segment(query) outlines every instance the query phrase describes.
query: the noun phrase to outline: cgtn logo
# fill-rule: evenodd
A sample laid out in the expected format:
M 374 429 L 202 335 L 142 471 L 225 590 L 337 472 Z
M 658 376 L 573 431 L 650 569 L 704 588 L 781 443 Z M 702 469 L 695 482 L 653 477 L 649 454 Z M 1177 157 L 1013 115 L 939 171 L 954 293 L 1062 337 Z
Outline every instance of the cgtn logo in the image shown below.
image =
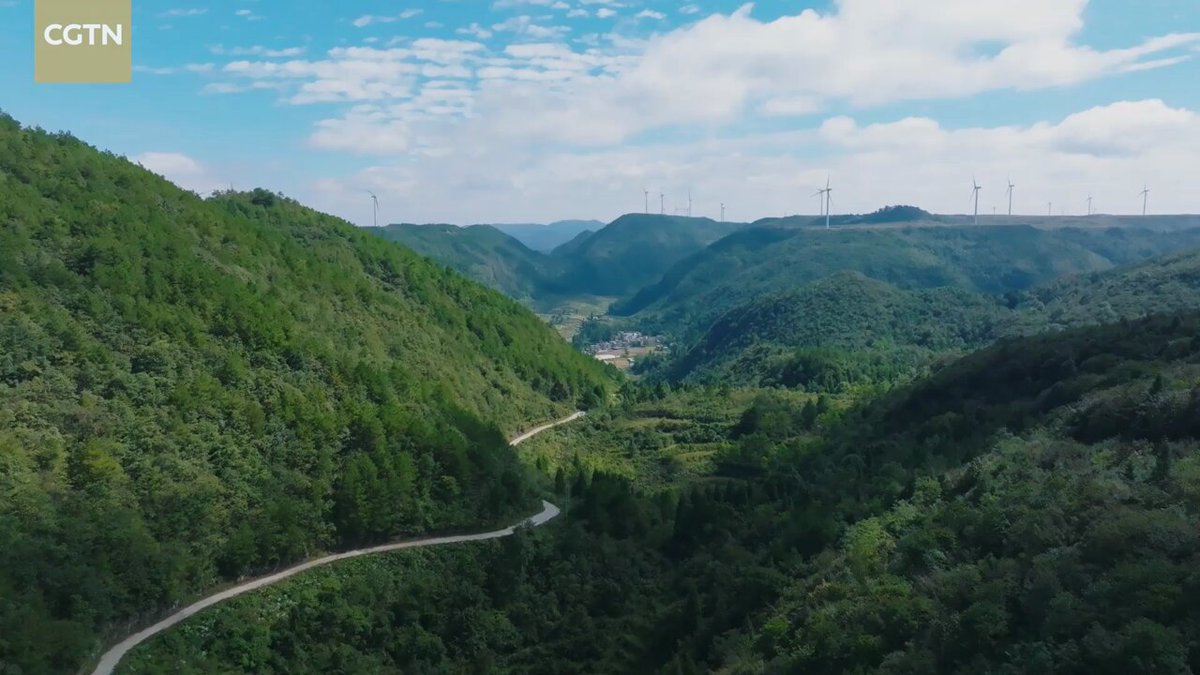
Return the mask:
M 56 23 L 47 26 L 43 32 L 43 37 L 46 43 L 52 46 L 68 45 L 73 46 L 94 46 L 98 45 L 107 46 L 111 44 L 118 46 L 124 46 L 124 27 L 121 23 L 114 26 L 103 24 L 69 24 L 65 25 Z
M 35 0 L 35 81 L 49 83 L 81 82 L 90 83 L 128 82 L 131 77 L 132 36 L 131 23 L 131 0 Z

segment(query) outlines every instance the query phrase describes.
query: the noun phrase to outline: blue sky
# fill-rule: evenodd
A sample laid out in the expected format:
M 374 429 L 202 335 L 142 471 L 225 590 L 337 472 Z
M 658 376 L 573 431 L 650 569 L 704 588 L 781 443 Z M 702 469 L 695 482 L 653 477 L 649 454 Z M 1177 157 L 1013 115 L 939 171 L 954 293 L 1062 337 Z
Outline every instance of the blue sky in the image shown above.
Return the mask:
M 980 210 L 1007 209 L 1005 185 L 1013 179 L 1017 212 L 1082 212 L 1091 193 L 1098 210 L 1119 213 L 1140 211 L 1140 187 L 1150 185 L 1154 212 L 1200 212 L 1200 192 L 1192 188 L 1200 166 L 1200 5 L 1193 0 L 869 0 L 740 3 L 643 0 L 432 0 L 417 3 L 248 0 L 134 3 L 133 83 L 118 85 L 34 85 L 31 0 L 0 0 L 0 107 L 27 124 L 70 131 L 100 147 L 124 154 L 190 189 L 265 186 L 365 225 L 371 218 L 368 190 L 378 193 L 386 222 L 537 222 L 563 218 L 609 218 L 641 207 L 643 190 L 666 194 L 667 211 L 682 209 L 690 188 L 696 215 L 716 215 L 722 202 L 734 219 L 817 211 L 813 191 L 831 177 L 835 211 L 867 212 L 885 204 L 910 203 L 941 212 L 965 212 L 973 175 L 984 185 Z

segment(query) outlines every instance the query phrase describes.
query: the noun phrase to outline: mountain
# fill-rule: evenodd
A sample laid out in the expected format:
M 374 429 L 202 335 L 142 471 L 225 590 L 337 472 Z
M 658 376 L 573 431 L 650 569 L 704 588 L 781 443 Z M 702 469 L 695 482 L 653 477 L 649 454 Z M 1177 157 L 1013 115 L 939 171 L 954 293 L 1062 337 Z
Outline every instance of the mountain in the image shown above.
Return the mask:
M 530 249 L 515 238 L 494 227 L 486 225 L 469 226 L 396 224 L 378 228 L 365 228 L 383 238 L 406 246 L 477 281 L 516 299 L 527 302 L 540 295 L 550 279 L 558 276 L 561 265 L 544 254 Z
M 130 672 L 194 671 L 365 672 L 817 673 L 1044 673 L 1055 675 L 1194 672 L 1199 664 L 1200 608 L 1192 599 L 1200 550 L 1200 314 L 1186 313 L 1011 340 L 955 361 L 928 377 L 859 402 L 765 390 L 747 400 L 724 389 L 625 390 L 625 405 L 570 431 L 557 443 L 541 437 L 546 456 L 567 452 L 555 475 L 557 499 L 570 506 L 555 525 L 490 544 L 360 560 L 323 570 L 218 608 L 131 654 Z M 581 469 L 580 445 L 608 457 L 660 457 L 661 470 L 680 473 L 683 462 L 711 461 L 714 471 L 666 493 L 639 490 L 637 480 L 604 468 Z
M 1002 337 L 1043 333 L 1141 318 L 1148 315 L 1200 310 L 1200 251 L 1188 251 L 1101 272 L 1069 276 L 1023 291 L 1010 292 L 1003 298 L 948 288 L 903 289 L 853 273 L 840 273 L 793 291 L 770 295 L 734 308 L 721 317 L 677 358 L 654 369 L 655 376 L 674 381 L 701 381 L 810 388 L 831 392 L 856 381 L 891 381 L 912 373 L 912 368 L 942 356 L 983 347 Z
M 741 228 L 741 224 L 716 222 L 710 219 L 646 214 L 626 214 L 597 232 L 567 248 L 555 252 L 569 267 L 560 281 L 560 291 L 612 296 L 626 294 L 655 281 L 673 264 L 703 249 L 710 244 Z
M 1010 312 L 994 299 L 953 288 L 904 290 L 853 272 L 841 272 L 792 292 L 768 296 L 739 307 L 721 316 L 681 358 L 671 364 L 666 376 L 674 381 L 693 380 L 755 385 L 801 387 L 829 391 L 855 380 L 893 380 L 899 371 L 928 361 L 935 355 L 971 350 L 994 339 L 997 327 Z
M 829 226 L 834 227 L 907 224 L 912 225 L 923 224 L 927 225 L 946 224 L 953 222 L 953 217 L 935 215 L 914 206 L 898 205 L 884 207 L 870 214 L 856 215 L 852 214 L 832 216 L 828 219 Z M 816 216 L 794 215 L 794 216 L 763 218 L 752 223 L 752 227 L 796 227 L 825 228 L 827 220 L 824 216 Z
M 755 226 L 735 233 L 677 263 L 657 281 L 611 307 L 612 314 L 633 317 L 635 325 L 694 338 L 727 311 L 762 296 L 794 289 L 846 269 L 907 289 L 949 287 L 990 295 L 1022 290 L 1067 275 L 1104 270 L 1174 251 L 1200 246 L 1200 228 L 1170 233 L 1138 229 L 1042 229 L 1027 226 L 927 227 L 836 230 Z
M 515 302 L 346 223 L 269 192 L 225 193 L 205 201 L 114 155 L 97 151 L 68 135 L 24 129 L 12 118 L 0 117 L 0 387 L 0 669 L 15 672 L 77 672 L 117 630 L 145 621 L 217 584 L 350 543 L 490 522 L 531 508 L 533 494 L 503 434 L 607 398 L 608 374 Z
M 621 217 L 596 232 L 580 231 L 548 254 L 532 250 L 495 227 L 483 225 L 460 228 L 448 225 L 393 225 L 376 231 L 380 236 L 403 244 L 437 261 L 524 302 L 533 304 L 566 296 L 617 296 L 656 280 L 667 267 L 737 229 L 739 225 L 697 218 L 634 214 Z
M 1009 328 L 1008 333 L 1030 334 L 1090 324 L 1110 323 L 1122 319 L 1134 319 L 1153 314 L 1166 314 L 1181 311 L 1200 309 L 1200 251 L 1195 250 L 1157 258 L 1141 263 L 1104 272 L 1067 277 L 1027 291 L 1010 295 L 1008 301 L 1018 312 Z
M 597 231 L 603 227 L 604 223 L 593 220 L 565 220 L 546 224 L 494 224 L 493 227 L 516 239 L 532 250 L 547 253 L 584 233 Z

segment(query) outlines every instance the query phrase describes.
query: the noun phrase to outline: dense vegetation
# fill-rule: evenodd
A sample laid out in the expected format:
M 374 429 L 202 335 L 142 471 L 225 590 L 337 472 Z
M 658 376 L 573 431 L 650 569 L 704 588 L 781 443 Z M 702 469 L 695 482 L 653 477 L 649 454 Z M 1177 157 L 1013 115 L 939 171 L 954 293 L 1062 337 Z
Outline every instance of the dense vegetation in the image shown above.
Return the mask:
M 494 224 L 495 228 L 519 241 L 531 250 L 548 253 L 577 238 L 594 232 L 604 227 L 604 223 L 593 220 L 564 220 L 543 225 L 537 224 Z
M 398 242 L 527 303 L 541 306 L 565 296 L 617 296 L 633 292 L 644 285 L 656 281 L 669 266 L 737 229 L 739 225 L 698 218 L 637 214 L 630 214 L 619 218 L 597 232 L 583 232 L 546 254 L 531 250 L 513 237 L 491 226 L 480 225 L 463 228 L 446 225 L 394 225 L 374 230 L 382 237 Z
M 1071 276 L 1002 297 L 984 295 L 950 288 L 902 289 L 852 273 L 841 273 L 793 291 L 768 296 L 731 310 L 715 322 L 693 345 L 680 351 L 675 359 L 640 364 L 654 379 L 706 381 L 836 391 L 858 382 L 888 382 L 906 378 L 935 359 L 983 347 L 1004 336 L 1036 334 L 1143 317 L 1151 314 L 1200 309 L 1200 253 L 1192 251 L 1101 272 Z M 1125 244 L 1109 242 L 1113 248 L 1123 249 Z M 626 324 L 636 326 L 636 320 L 625 319 Z
M 529 304 L 542 297 L 553 279 L 561 273 L 561 264 L 547 255 L 531 250 L 513 237 L 491 226 L 481 225 L 460 228 L 452 225 L 415 225 L 401 224 L 369 229 L 380 237 L 404 245 L 508 296 Z
M 743 226 L 739 224 L 717 222 L 710 219 L 644 214 L 627 214 L 614 221 L 598 232 L 557 252 L 568 264 L 567 274 L 560 279 L 559 291 L 612 296 L 625 295 L 659 279 L 665 271 L 675 264 Z
M 97 152 L 69 136 L 22 129 L 12 118 L 0 117 L 0 672 L 75 672 L 113 634 L 220 582 L 350 543 L 433 529 L 472 527 L 530 509 L 534 500 L 504 433 L 607 398 L 604 368 L 575 352 L 534 316 L 515 303 L 395 246 L 266 191 L 219 195 L 206 202 L 111 154 Z
M 735 309 L 718 319 L 695 345 L 670 364 L 665 376 L 673 380 L 691 379 L 707 381 L 834 391 L 857 380 L 891 380 L 938 355 L 969 350 L 992 339 L 1007 311 L 993 299 L 950 288 L 905 290 L 847 271 L 792 292 L 770 296 Z M 876 361 L 888 371 L 868 377 Z M 859 368 L 856 374 L 846 368 Z
M 907 289 L 948 287 L 991 295 L 1020 291 L 1067 275 L 1100 271 L 1200 245 L 1200 229 L 1169 233 L 1135 229 L 1074 230 L 1066 229 L 1047 230 L 1024 226 L 966 228 L 948 227 L 836 230 L 797 228 L 751 228 L 736 233 L 673 266 L 659 282 L 644 288 L 631 298 L 613 306 L 613 313 L 633 317 L 649 330 L 666 331 L 691 342 L 725 312 L 765 295 L 791 290 L 843 271 L 851 271 Z
M 1200 242 L 1196 231 L 976 228 L 824 230 L 736 225 L 632 215 L 543 257 L 490 228 L 412 230 L 416 246 L 496 285 L 526 283 L 522 261 L 565 260 L 528 292 L 629 292 L 678 262 L 662 281 L 624 306 L 629 324 L 671 325 L 700 340 L 668 367 L 685 383 L 611 381 L 610 370 L 574 351 L 520 305 L 398 246 L 263 190 L 201 199 L 115 157 L 0 117 L 0 672 L 75 672 L 109 639 L 214 586 L 325 550 L 419 532 L 482 527 L 527 511 L 537 494 L 554 494 L 564 516 L 546 528 L 485 544 L 392 554 L 318 570 L 203 613 L 138 648 L 122 666 L 129 672 L 916 673 L 1187 673 L 1200 669 L 1200 339 L 1200 254 L 1146 258 Z M 587 419 L 510 449 L 504 434 L 579 406 L 592 409 Z M 868 216 L 882 222 L 925 215 L 901 208 Z
M 391 668 L 459 672 L 858 673 L 1187 673 L 1200 667 L 1200 605 L 1193 603 L 1200 539 L 1200 315 L 1187 314 L 1011 340 L 947 366 L 926 380 L 859 403 L 837 404 L 764 392 L 726 430 L 716 476 L 667 492 L 645 491 L 600 469 L 555 471 L 554 488 L 569 506 L 562 523 L 494 545 L 393 556 L 322 572 L 207 614 L 135 652 L 129 672 L 240 670 L 295 672 Z M 680 394 L 626 391 L 624 408 L 635 420 L 647 406 L 670 406 L 674 396 L 722 396 L 717 388 Z M 655 452 L 641 443 L 629 452 Z

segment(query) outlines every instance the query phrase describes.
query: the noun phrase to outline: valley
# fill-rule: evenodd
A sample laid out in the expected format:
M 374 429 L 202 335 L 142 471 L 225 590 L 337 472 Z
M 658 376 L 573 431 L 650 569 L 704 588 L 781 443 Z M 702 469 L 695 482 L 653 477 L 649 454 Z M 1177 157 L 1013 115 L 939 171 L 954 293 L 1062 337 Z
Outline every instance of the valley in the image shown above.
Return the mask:
M 0 451 L 0 668 L 22 672 L 229 672 L 812 673 L 1024 672 L 1184 672 L 1200 663 L 1200 617 L 1189 599 L 1200 548 L 1200 232 L 1187 217 L 968 225 L 913 209 L 889 209 L 822 228 L 810 221 L 742 223 L 632 214 L 593 230 L 578 222 L 532 248 L 494 226 L 392 225 L 365 231 L 264 189 L 200 197 L 69 136 L 48 134 L 5 118 L 0 126 L 0 220 Z M 517 527 L 542 502 L 536 528 Z

